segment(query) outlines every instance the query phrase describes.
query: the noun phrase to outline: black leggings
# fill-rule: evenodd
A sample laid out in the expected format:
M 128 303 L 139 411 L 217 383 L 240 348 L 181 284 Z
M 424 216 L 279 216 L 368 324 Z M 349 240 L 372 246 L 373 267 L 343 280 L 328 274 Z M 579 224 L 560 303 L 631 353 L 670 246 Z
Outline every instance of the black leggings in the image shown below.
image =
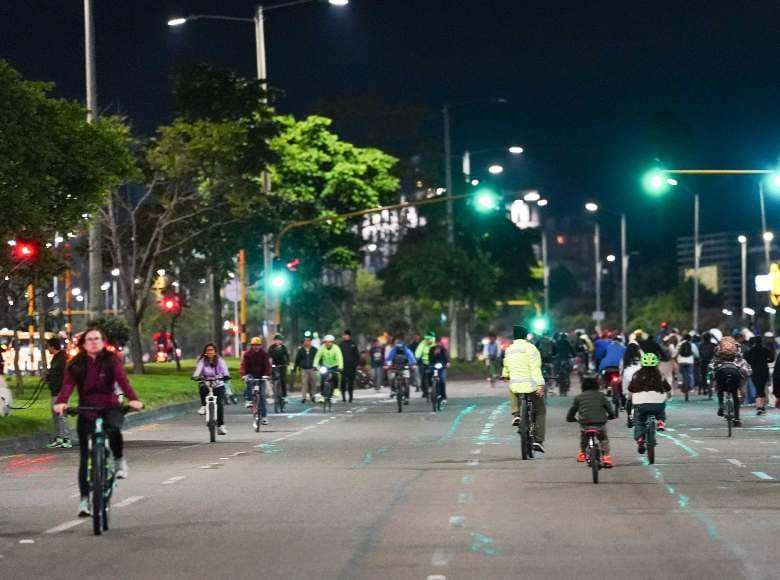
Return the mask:
M 79 415 L 77 422 L 77 431 L 79 440 L 80 456 L 78 475 L 79 490 L 81 497 L 88 497 L 89 489 L 87 469 L 89 457 L 89 445 L 90 439 L 95 429 L 95 420 Z M 123 456 L 123 440 L 121 430 L 124 420 L 124 414 L 121 408 L 112 408 L 105 411 L 103 418 L 104 430 L 109 441 L 110 447 L 115 459 L 119 461 Z
M 343 401 L 347 402 L 347 395 L 348 393 L 350 403 L 353 401 L 354 383 L 355 383 L 356 371 L 350 370 L 343 370 L 342 391 L 342 397 Z
M 225 388 L 224 386 L 220 387 L 213 388 L 214 394 L 217 399 L 217 422 L 218 426 L 222 426 L 224 423 L 224 410 Z M 202 406 L 206 406 L 206 397 L 209 391 L 205 385 L 201 384 L 200 387 L 200 397 Z

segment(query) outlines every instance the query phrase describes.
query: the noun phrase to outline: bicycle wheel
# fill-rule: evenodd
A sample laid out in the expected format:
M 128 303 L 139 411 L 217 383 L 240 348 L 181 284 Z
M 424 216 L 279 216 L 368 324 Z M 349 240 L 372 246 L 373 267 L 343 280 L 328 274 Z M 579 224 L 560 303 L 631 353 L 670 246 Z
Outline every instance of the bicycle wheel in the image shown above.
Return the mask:
M 654 417 L 647 421 L 646 435 L 646 449 L 649 463 L 654 465 L 655 461 L 656 433 L 656 421 Z
M 397 408 L 399 414 L 403 411 L 403 401 L 405 390 L 403 383 L 400 380 L 396 385 L 396 392 Z
M 254 393 L 253 408 L 254 406 L 253 419 L 253 425 L 255 432 L 259 432 L 262 419 L 260 393 L 259 391 L 256 393 Z
M 93 440 L 92 477 L 92 501 L 93 531 L 95 535 L 101 535 L 103 530 L 104 500 L 105 470 L 105 447 L 102 441 L 97 440 Z
M 432 408 L 434 413 L 438 411 L 437 405 L 438 401 L 438 378 L 435 376 L 429 388 L 428 395 L 429 393 L 429 399 L 432 405 Z
M 600 449 L 598 445 L 595 441 L 591 440 L 588 445 L 592 445 L 591 463 L 592 479 L 594 484 L 599 484 L 599 472 L 601 465 L 601 454 Z
M 734 411 L 733 394 L 729 392 L 726 395 L 726 403 L 725 416 L 727 424 L 728 437 L 732 437 L 734 416 Z
M 273 380 L 274 413 L 278 414 L 282 412 L 281 395 L 280 397 L 281 386 L 278 380 Z
M 533 442 L 531 441 L 530 430 L 530 421 L 528 405 L 528 402 L 524 397 L 521 402 L 521 418 L 519 430 L 521 441 L 521 456 L 524 461 L 533 457 Z
M 103 515 L 102 513 L 103 530 L 106 531 L 109 529 L 109 519 L 111 498 L 113 493 L 114 479 L 114 475 L 113 475 L 115 468 L 113 461 L 109 462 L 107 460 L 106 464 L 104 486 Z M 106 457 L 110 457 L 110 449 L 106 449 L 105 454 Z
M 209 403 L 208 414 L 209 412 L 209 417 L 208 426 L 210 438 L 210 442 L 213 443 L 216 441 L 216 405 L 213 403 Z

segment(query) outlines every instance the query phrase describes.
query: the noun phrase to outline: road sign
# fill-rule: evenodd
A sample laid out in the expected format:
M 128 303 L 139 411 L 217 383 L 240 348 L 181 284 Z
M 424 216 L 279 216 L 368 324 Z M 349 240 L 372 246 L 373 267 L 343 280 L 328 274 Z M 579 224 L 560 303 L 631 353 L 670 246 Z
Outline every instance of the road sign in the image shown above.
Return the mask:
M 595 321 L 599 322 L 604 320 L 605 318 L 605 312 L 603 311 L 594 311 L 592 314 L 592 319 Z
M 765 275 L 757 275 L 755 278 L 755 288 L 757 292 L 765 292 L 769 293 L 771 301 L 774 306 L 780 306 L 780 266 L 777 262 L 770 265 L 770 272 Z

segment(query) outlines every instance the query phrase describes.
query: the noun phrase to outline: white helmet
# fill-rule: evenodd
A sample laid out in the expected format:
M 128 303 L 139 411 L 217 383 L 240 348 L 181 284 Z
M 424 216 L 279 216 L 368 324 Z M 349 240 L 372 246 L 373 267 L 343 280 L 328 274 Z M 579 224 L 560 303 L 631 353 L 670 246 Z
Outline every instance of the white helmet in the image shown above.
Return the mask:
M 335 337 L 333 335 L 329 334 L 323 338 L 323 342 L 333 342 L 335 341 Z

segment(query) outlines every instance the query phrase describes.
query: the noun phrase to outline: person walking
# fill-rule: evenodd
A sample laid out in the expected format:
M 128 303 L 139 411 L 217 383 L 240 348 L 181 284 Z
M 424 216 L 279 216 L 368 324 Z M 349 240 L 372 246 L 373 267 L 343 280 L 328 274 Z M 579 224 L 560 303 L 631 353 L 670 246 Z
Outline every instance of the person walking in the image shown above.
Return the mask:
M 772 361 L 772 352 L 764 346 L 761 336 L 754 336 L 749 341 L 749 351 L 745 354 L 745 358 L 752 370 L 751 379 L 755 388 L 756 396 L 755 400 L 756 406 L 756 414 L 760 416 L 766 413 L 766 386 L 769 379 L 769 365 Z
M 369 354 L 370 363 L 372 371 L 372 376 L 376 391 L 380 390 L 384 384 L 384 348 L 377 337 L 372 343 L 372 344 Z
M 304 336 L 303 344 L 298 349 L 295 356 L 293 372 L 300 370 L 301 374 L 301 391 L 302 403 L 307 403 L 307 394 L 312 404 L 316 403 L 317 375 L 316 369 L 314 366 L 314 360 L 317 350 L 312 343 L 312 336 L 309 334 Z
M 62 344 L 59 338 L 53 337 L 47 340 L 47 350 L 51 357 L 48 370 L 44 379 L 50 391 L 52 398 L 52 412 L 54 428 L 54 439 L 46 446 L 51 449 L 60 448 L 68 449 L 73 447 L 70 437 L 70 431 L 68 425 L 68 420 L 66 416 L 54 412 L 53 408 L 54 402 L 61 391 L 62 387 L 67 360 L 66 354 L 62 349 Z
M 360 353 L 355 343 L 352 339 L 352 334 L 350 330 L 344 330 L 340 347 L 342 354 L 344 366 L 343 377 L 342 400 L 346 403 L 348 394 L 348 402 L 353 403 L 354 385 L 358 367 L 360 363 Z

